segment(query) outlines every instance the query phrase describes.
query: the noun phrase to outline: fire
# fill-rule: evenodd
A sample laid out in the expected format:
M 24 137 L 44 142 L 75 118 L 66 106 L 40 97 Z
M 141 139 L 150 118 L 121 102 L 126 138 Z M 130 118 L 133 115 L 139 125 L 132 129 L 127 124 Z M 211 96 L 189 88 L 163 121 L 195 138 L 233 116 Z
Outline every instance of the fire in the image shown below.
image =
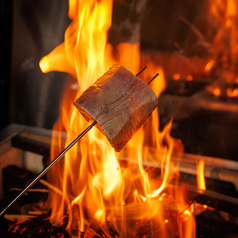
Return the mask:
M 221 89 L 219 87 L 215 86 L 216 87 L 208 86 L 207 89 L 207 91 L 211 92 L 213 94 L 218 97 L 219 96 L 221 95 Z
M 237 89 L 225 88 L 224 83 L 237 83 L 237 72 L 236 68 L 238 57 L 237 59 L 238 47 L 238 35 L 237 26 L 238 2 L 235 0 L 227 0 L 223 1 L 217 0 L 210 0 L 209 15 L 211 25 L 216 31 L 213 38 L 212 50 L 210 51 L 212 52 L 207 63 L 204 68 L 205 73 L 210 74 L 208 75 L 214 77 L 219 77 L 218 86 L 213 88 L 209 87 L 207 89 L 216 96 L 226 95 L 227 97 L 234 98 L 236 97 Z
M 210 72 L 210 71 L 214 65 L 215 64 L 215 60 L 211 59 L 213 60 L 211 60 L 206 64 L 205 69 L 206 72 Z
M 197 165 L 197 187 L 203 190 L 206 190 L 206 186 L 205 179 L 204 171 L 205 165 L 204 160 L 200 160 Z M 201 212 L 207 209 L 207 205 L 204 205 L 196 204 L 196 208 L 197 212 Z
M 229 88 L 228 88 L 226 92 L 228 97 L 234 98 L 238 96 L 238 88 L 233 89 Z
M 213 65 L 215 64 L 221 66 L 226 69 L 233 71 L 235 71 L 235 66 L 237 63 L 237 54 L 238 50 L 237 43 L 237 14 L 238 4 L 236 0 L 223 1 L 215 0 L 210 0 L 210 13 L 211 19 L 215 24 L 217 32 L 214 38 L 213 56 L 213 59 L 208 63 L 206 67 L 211 68 L 209 64 Z
M 158 112 L 156 109 L 144 127 L 138 130 L 125 148 L 119 153 L 115 153 L 106 138 L 95 128 L 86 134 L 77 145 L 71 148 L 60 162 L 54 166 L 49 173 L 48 180 L 63 193 L 52 193 L 51 202 L 52 213 L 56 215 L 52 218 L 51 223 L 59 223 L 68 208 L 69 216 L 68 228 L 69 232 L 77 228 L 79 232 L 83 232 L 88 223 L 87 219 L 94 220 L 102 225 L 109 223 L 115 232 L 121 236 L 128 234 L 133 235 L 135 231 L 128 228 L 127 220 L 132 218 L 138 220 L 154 219 L 162 224 L 159 233 L 162 237 L 166 237 L 167 232 L 163 224 L 170 224 L 170 219 L 166 217 L 164 207 L 169 199 L 162 193 L 170 181 L 175 175 L 176 170 L 171 161 L 172 152 L 176 149 L 181 152 L 183 146 L 177 147 L 179 143 L 169 135 L 172 124 L 172 119 L 161 134 L 159 130 Z M 40 67 L 44 73 L 54 70 L 66 72 L 73 76 L 74 80 L 73 84 L 77 83 L 77 90 L 71 85 L 66 89 L 62 100 L 60 117 L 54 127 L 54 133 L 52 140 L 51 156 L 53 160 L 57 154 L 78 136 L 88 125 L 84 118 L 79 114 L 73 104 L 77 97 L 110 67 L 112 63 L 120 63 L 136 74 L 140 68 L 140 43 L 132 44 L 122 43 L 117 46 L 115 55 L 115 50 L 107 41 L 107 32 L 110 27 L 113 1 L 109 0 L 98 1 L 72 0 L 69 4 L 69 17 L 73 20 L 65 32 L 65 41 L 57 47 L 40 61 Z M 147 83 L 157 71 L 161 76 L 150 85 L 158 96 L 165 89 L 165 76 L 161 67 L 156 66 L 151 62 L 147 62 L 148 69 L 142 75 Z M 155 183 L 151 181 L 149 172 L 144 168 L 143 160 L 149 160 L 153 157 L 150 148 L 154 150 L 158 156 L 152 159 L 154 163 L 160 164 L 161 170 L 160 177 Z M 126 158 L 127 166 L 123 166 L 118 158 Z M 185 220 L 193 215 L 184 213 Z M 66 139 L 62 135 L 65 131 L 67 135 Z M 186 235 L 181 237 L 190 237 Z
M 198 162 L 197 169 L 197 184 L 198 188 L 205 190 L 206 188 L 205 182 L 204 169 L 204 162 L 205 161 L 201 160 Z

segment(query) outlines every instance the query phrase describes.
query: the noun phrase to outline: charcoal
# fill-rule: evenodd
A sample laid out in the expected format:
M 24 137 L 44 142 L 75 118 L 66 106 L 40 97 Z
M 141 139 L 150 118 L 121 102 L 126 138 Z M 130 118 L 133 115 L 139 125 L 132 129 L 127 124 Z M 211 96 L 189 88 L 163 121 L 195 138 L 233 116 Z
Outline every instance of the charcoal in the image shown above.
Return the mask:
M 106 73 L 96 80 L 94 84 L 87 89 L 74 103 L 76 107 L 86 120 L 90 122 L 96 121 L 97 122 L 96 126 L 108 139 L 112 146 L 116 151 L 120 151 L 127 143 L 134 134 L 137 131 L 150 115 L 157 105 L 158 101 L 156 96 L 152 89 L 142 80 L 138 78 L 132 73 L 124 67 L 120 65 L 114 64 Z

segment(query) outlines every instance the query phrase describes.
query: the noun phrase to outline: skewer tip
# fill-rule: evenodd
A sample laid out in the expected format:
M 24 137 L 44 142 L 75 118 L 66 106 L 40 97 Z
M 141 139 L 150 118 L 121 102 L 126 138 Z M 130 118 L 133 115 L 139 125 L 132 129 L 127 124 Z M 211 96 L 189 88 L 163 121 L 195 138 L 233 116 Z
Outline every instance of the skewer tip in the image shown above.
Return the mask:
M 154 76 L 148 83 L 149 84 L 156 78 L 159 76 L 159 73 L 156 73 Z

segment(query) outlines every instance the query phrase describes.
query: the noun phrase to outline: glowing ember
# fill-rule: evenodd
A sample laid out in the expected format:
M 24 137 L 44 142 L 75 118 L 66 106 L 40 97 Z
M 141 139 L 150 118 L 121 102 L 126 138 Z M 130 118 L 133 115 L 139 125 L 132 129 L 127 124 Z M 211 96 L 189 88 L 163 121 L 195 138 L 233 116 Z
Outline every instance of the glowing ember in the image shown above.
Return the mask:
M 205 67 L 205 71 L 208 72 L 210 71 L 213 66 L 214 66 L 215 62 L 214 60 L 210 60 L 206 65 Z
M 213 92 L 213 93 L 215 96 L 219 96 L 221 93 L 220 89 L 219 88 L 215 88 Z
M 213 95 L 218 97 L 219 96 L 221 95 L 221 89 L 219 87 L 215 87 L 209 86 L 207 87 L 207 91 L 208 91 L 213 94 Z
M 171 223 L 180 225 L 178 234 L 184 234 L 189 238 L 194 232 L 194 223 L 192 214 L 183 213 L 183 218 L 177 220 L 178 212 L 184 211 L 187 206 L 184 202 L 175 203 L 171 196 L 161 194 L 169 182 L 176 175 L 176 170 L 171 161 L 171 156 L 176 147 L 180 153 L 182 149 L 169 134 L 172 125 L 172 121 L 166 126 L 162 133 L 158 131 L 159 126 L 157 110 L 153 112 L 144 128 L 139 129 L 120 154 L 115 153 L 108 141 L 97 129 L 93 129 L 75 146 L 66 154 L 64 160 L 54 166 L 50 172 L 48 178 L 55 187 L 59 188 L 62 193 L 54 193 L 49 201 L 53 214 L 58 214 L 52 217 L 51 222 L 56 223 L 60 222 L 68 206 L 69 216 L 68 228 L 69 233 L 76 231 L 80 234 L 89 226 L 89 221 L 107 228 L 104 233 L 110 233 L 108 229 L 118 236 L 131 236 L 142 233 L 159 237 L 166 237 L 171 234 L 170 227 Z M 140 70 L 140 60 L 139 43 L 135 44 L 120 43 L 117 47 L 117 60 L 113 56 L 113 47 L 107 43 L 107 32 L 111 23 L 112 0 L 96 1 L 73 1 L 69 2 L 69 17 L 73 20 L 65 32 L 65 41 L 40 61 L 43 73 L 55 70 L 67 72 L 77 79 L 78 89 L 77 91 L 70 87 L 66 89 L 63 97 L 60 117 L 54 127 L 55 134 L 52 139 L 52 146 L 51 153 L 52 159 L 83 130 L 88 125 L 86 121 L 77 111 L 73 103 L 86 89 L 114 63 L 119 63 L 123 65 L 135 74 Z M 142 74 L 144 81 L 148 82 L 156 72 L 160 72 L 160 79 L 150 85 L 158 97 L 165 87 L 165 80 L 162 69 L 150 62 L 146 65 L 153 71 L 148 71 Z M 143 165 L 143 160 L 152 160 L 161 167 L 161 177 L 152 182 L 150 175 Z M 145 229 L 143 224 L 149 225 L 156 224 L 158 231 Z M 126 166 L 122 166 L 117 157 L 128 158 Z M 153 159 L 150 153 L 150 148 L 156 151 L 157 157 Z M 67 137 L 64 142 L 59 132 L 67 132 Z M 181 227 L 185 226 L 193 226 L 190 230 Z M 136 158 L 136 162 L 130 159 Z M 182 229 L 186 230 L 185 234 Z
M 228 88 L 226 92 L 227 92 L 227 96 L 233 98 L 237 97 L 238 95 L 238 88 L 233 89 L 229 88 Z
M 192 81 L 193 80 L 193 76 L 189 74 L 187 77 L 187 81 Z
M 173 79 L 175 80 L 179 80 L 180 78 L 180 74 L 177 73 L 173 75 Z

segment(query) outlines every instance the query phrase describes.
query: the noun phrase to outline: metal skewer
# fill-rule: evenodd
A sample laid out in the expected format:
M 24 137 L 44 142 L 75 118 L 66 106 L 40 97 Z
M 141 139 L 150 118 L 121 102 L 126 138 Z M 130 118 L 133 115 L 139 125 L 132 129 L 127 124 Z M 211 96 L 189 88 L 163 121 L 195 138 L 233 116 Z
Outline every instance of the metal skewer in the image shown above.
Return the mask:
M 12 206 L 15 202 L 23 196 L 25 192 L 33 186 L 44 174 L 48 172 L 51 167 L 61 158 L 62 158 L 65 153 L 74 145 L 90 130 L 98 123 L 95 121 L 87 127 L 80 135 L 63 150 L 48 166 L 40 172 L 38 176 L 24 189 L 1 211 L 0 216 L 1 217 L 5 214 L 8 208 Z M 141 73 L 148 67 L 146 65 L 137 75 L 136 73 L 136 77 Z M 158 76 L 160 74 L 156 74 L 149 82 L 148 84 Z
M 159 74 L 160 73 L 156 73 L 154 76 L 147 84 L 150 84 Z
M 140 75 L 147 67 L 146 65 L 144 68 L 139 71 L 136 75 L 136 77 Z
M 44 170 L 43 169 L 40 173 L 26 188 L 21 191 L 19 195 L 12 200 L 1 212 L 0 215 L 0 217 L 5 214 L 8 208 L 13 204 L 20 198 L 24 195 L 24 193 L 34 185 L 44 174 L 48 172 L 48 171 L 63 155 L 76 143 L 90 130 L 93 126 L 97 124 L 97 122 L 95 121 L 85 129 L 79 136 L 64 149 Z

